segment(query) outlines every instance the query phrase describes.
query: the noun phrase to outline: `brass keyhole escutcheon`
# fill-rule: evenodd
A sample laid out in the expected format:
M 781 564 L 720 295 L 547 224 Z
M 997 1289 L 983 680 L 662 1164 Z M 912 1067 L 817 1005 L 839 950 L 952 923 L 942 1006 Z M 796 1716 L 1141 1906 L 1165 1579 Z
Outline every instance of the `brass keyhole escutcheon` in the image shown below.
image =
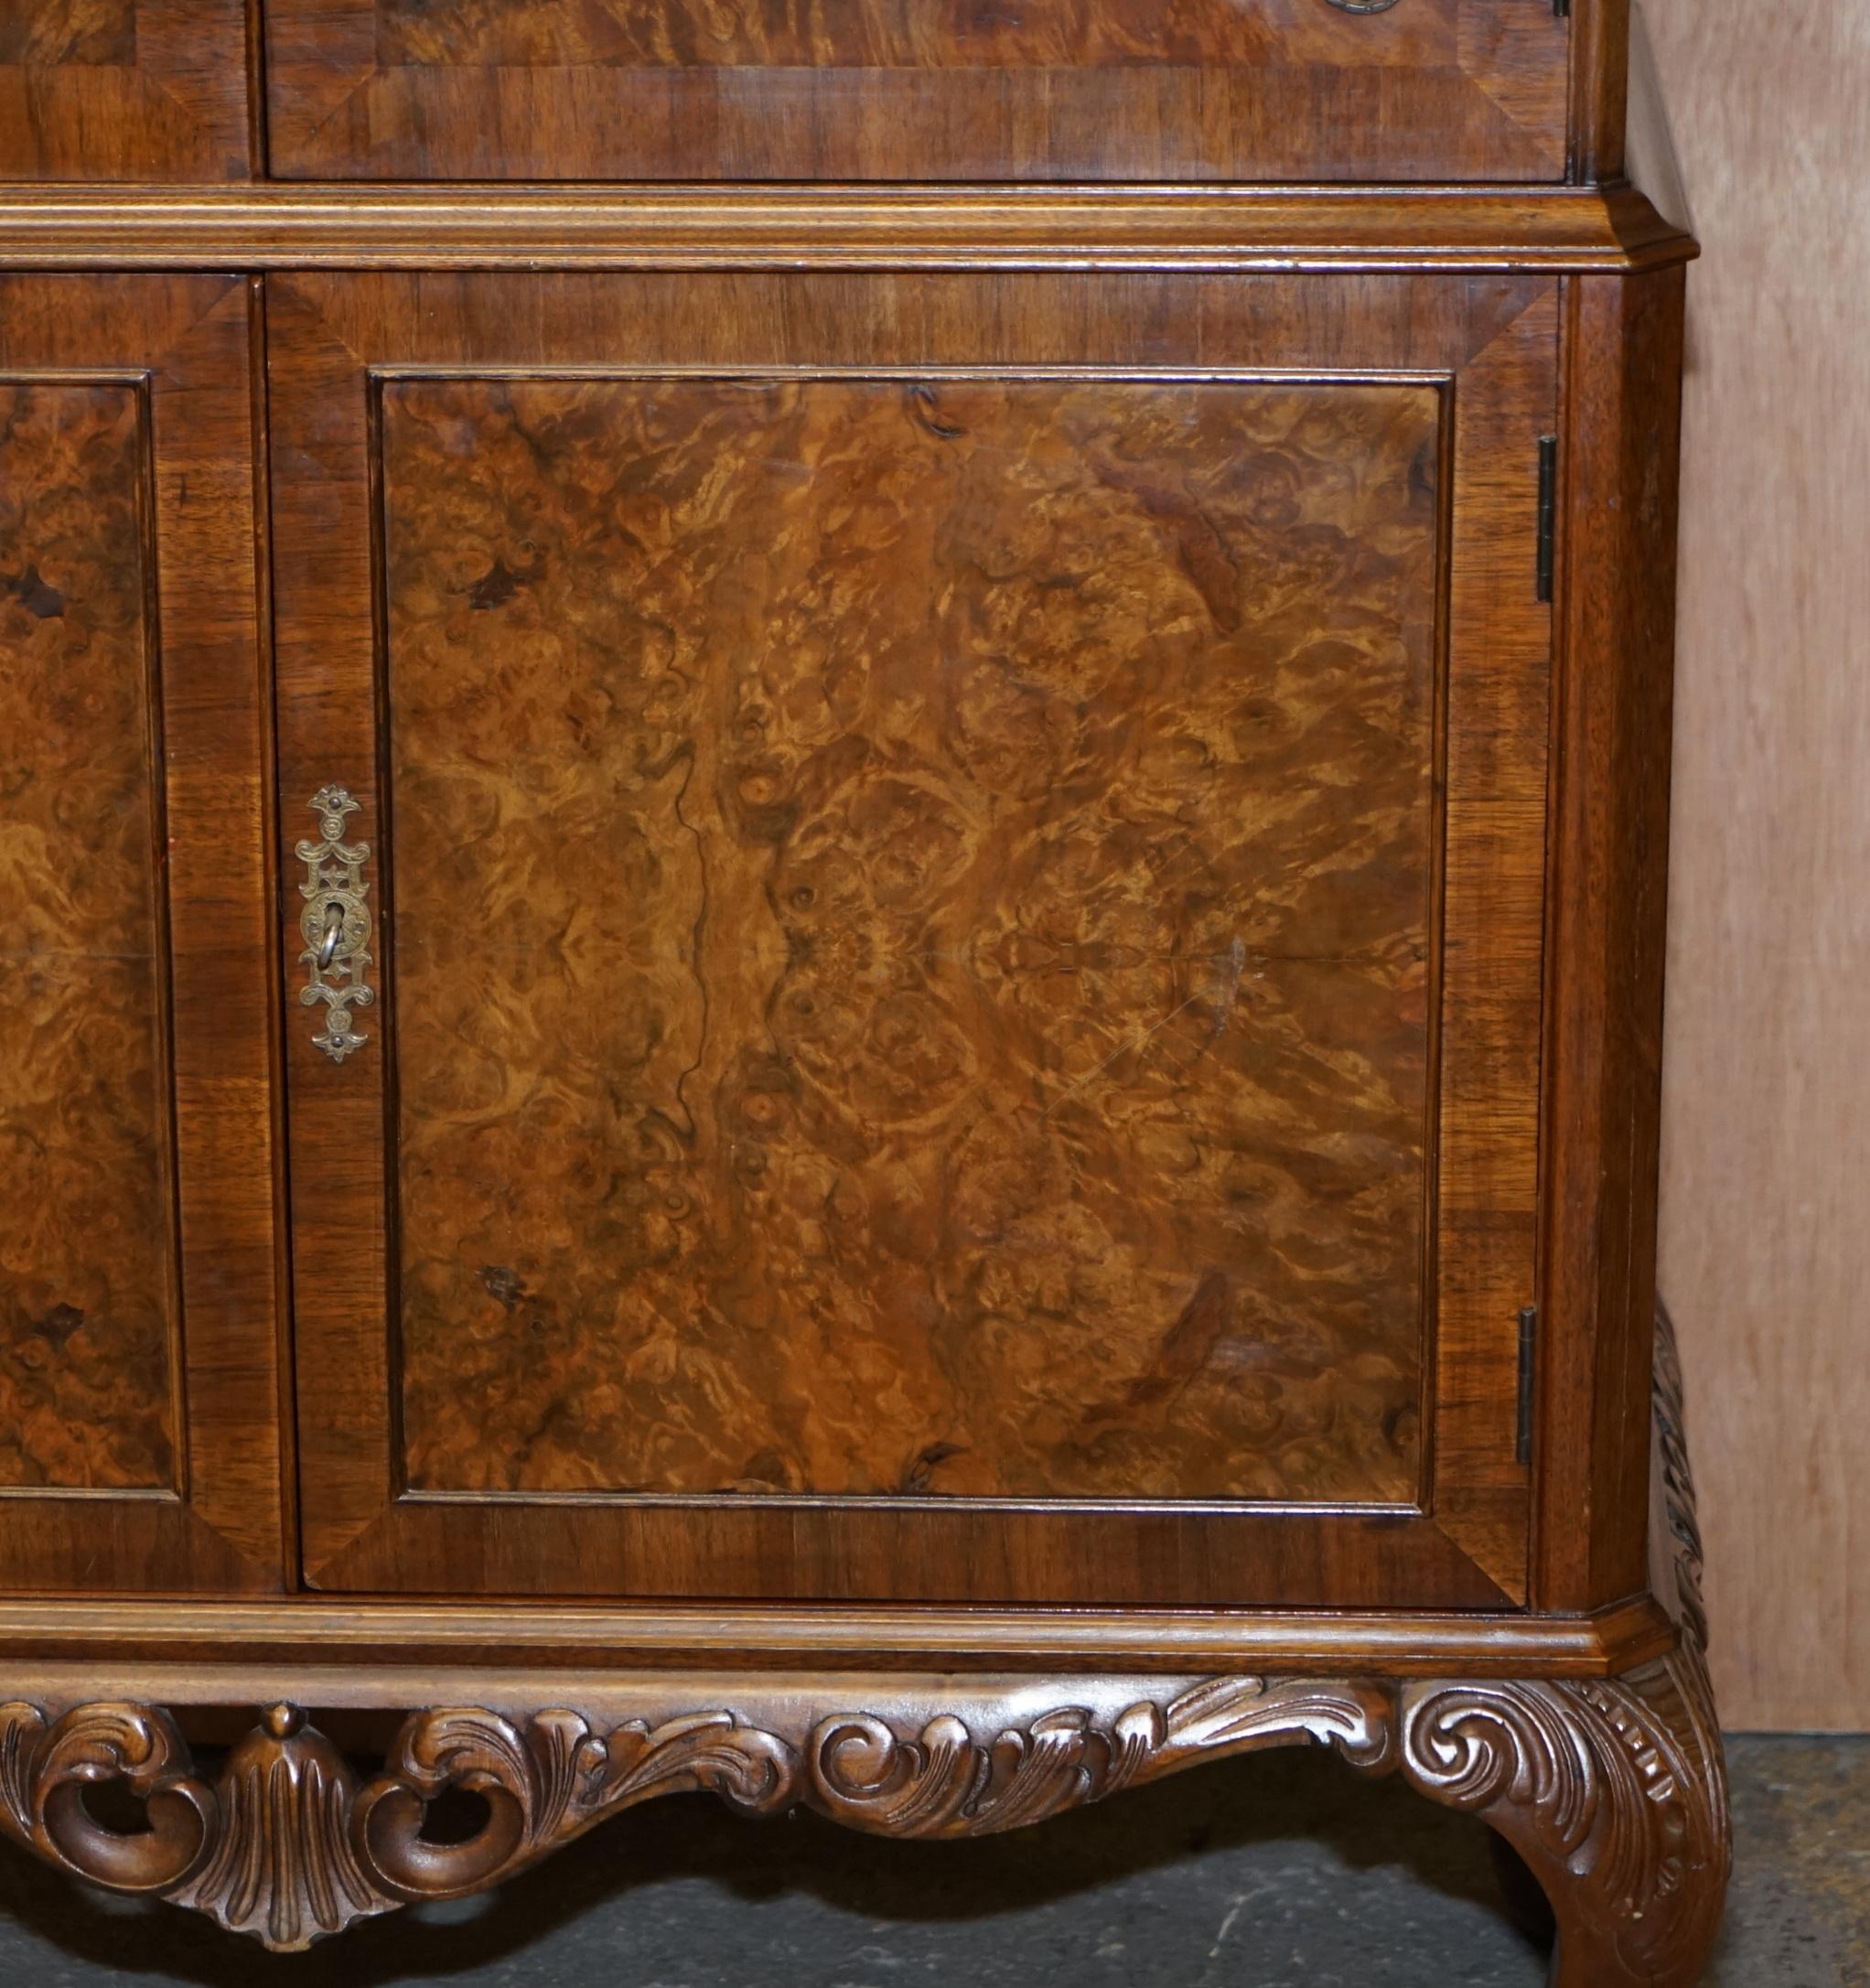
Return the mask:
M 312 1039 L 333 1061 L 340 1062 L 370 1038 L 352 1026 L 351 1009 L 371 1005 L 376 995 L 364 976 L 372 961 L 368 946 L 371 927 L 367 900 L 370 887 L 361 872 L 372 853 L 368 843 L 347 844 L 344 839 L 346 818 L 361 807 L 347 789 L 334 784 L 323 787 L 309 803 L 319 815 L 319 841 L 299 841 L 295 853 L 307 870 L 299 890 L 306 902 L 299 923 L 305 945 L 298 958 L 309 970 L 299 994 L 301 1005 L 325 1006 L 324 1026 Z

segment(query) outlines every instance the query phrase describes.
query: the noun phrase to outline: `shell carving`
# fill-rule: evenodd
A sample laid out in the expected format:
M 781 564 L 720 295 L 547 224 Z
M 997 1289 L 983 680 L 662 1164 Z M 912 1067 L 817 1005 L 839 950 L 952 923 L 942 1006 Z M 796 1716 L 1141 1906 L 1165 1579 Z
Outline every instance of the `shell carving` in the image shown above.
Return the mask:
M 174 1894 L 176 1901 L 207 1912 L 229 1930 L 252 1934 L 275 1950 L 297 1950 L 363 1917 L 388 1909 L 396 1902 L 371 1884 L 348 1840 L 356 1786 L 340 1756 L 296 1707 L 282 1703 L 263 1713 L 261 1725 L 234 1749 L 223 1770 L 219 1793 L 222 1825 L 199 1871 Z

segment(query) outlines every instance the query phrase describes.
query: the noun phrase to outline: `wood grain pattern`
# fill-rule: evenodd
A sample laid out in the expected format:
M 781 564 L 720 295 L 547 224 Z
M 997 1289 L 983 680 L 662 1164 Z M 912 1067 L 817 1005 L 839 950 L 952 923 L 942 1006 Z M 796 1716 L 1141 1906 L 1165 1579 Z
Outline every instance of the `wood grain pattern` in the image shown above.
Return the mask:
M 249 285 L 221 275 L 7 275 L 0 279 L 0 365 L 11 413 L 0 491 L 7 592 L 0 604 L 0 762 L 9 769 L 0 827 L 8 904 L 26 908 L 29 960 L 7 949 L 5 1213 L 7 1401 L 7 1475 L 16 1487 L 0 1503 L 0 1591 L 278 1589 L 282 1551 L 269 953 L 272 930 L 261 808 L 265 755 L 254 582 L 253 334 Z M 173 1300 L 154 1312 L 156 1273 L 146 1266 L 157 1235 L 177 1235 L 182 1348 L 171 1377 Z M 174 1082 L 173 1140 L 145 1088 Z M 119 1265 L 144 1261 L 143 1325 Z M 91 1423 L 120 1392 L 137 1400 L 109 1424 Z M 155 891 L 167 896 L 167 935 L 152 930 Z M 91 989 L 119 988 L 101 1012 Z M 159 1016 L 165 979 L 175 1027 Z
M 1817 0 L 1788 0 L 1768 17 L 1736 16 L 1710 36 L 1705 11 L 1682 0 L 1644 0 L 1688 189 L 1709 253 L 1690 285 L 1674 843 L 1664 1080 L 1661 1263 L 1695 1385 L 1718 1682 L 1729 1723 L 1744 1728 L 1861 1730 L 1870 1725 L 1870 1371 L 1863 1359 L 1862 1295 L 1869 1280 L 1870 1009 L 1861 993 L 1870 968 L 1870 566 L 1862 551 L 1870 502 L 1870 14 Z
M 1480 10 L 1441 0 L 1405 8 L 1393 23 L 1360 22 L 1306 0 L 1264 0 L 1253 11 L 1202 0 L 1103 0 L 1096 6 L 1040 5 L 1020 14 L 966 0 L 911 10 L 879 0 L 852 0 L 833 10 L 802 10 L 784 0 L 758 0 L 733 8 L 672 0 L 621 5 L 614 0 L 461 0 L 441 8 L 415 0 L 377 0 L 377 48 L 385 66 L 553 68 L 590 64 L 681 70 L 720 68 L 918 70 L 1197 66 L 1220 70 L 1281 63 L 1419 68 L 1456 63 L 1464 14 L 1477 40 Z
M 1518 1598 L 1526 1596 L 1526 1466 L 1496 1418 L 1459 1413 L 1456 1404 L 1488 1402 L 1499 1383 L 1499 1327 L 1536 1293 L 1541 1006 L 1524 996 L 1543 956 L 1553 613 L 1524 583 L 1517 548 L 1536 538 L 1536 478 L 1527 479 L 1522 457 L 1508 454 L 1496 472 L 1455 480 L 1447 613 L 1450 629 L 1441 1046 L 1440 1159 L 1435 1211 L 1440 1285 L 1435 1356 L 1435 1512 L 1440 1525 Z M 1455 450 L 1481 453 L 1480 436 L 1557 418 L 1553 361 L 1558 330 L 1558 297 L 1550 290 L 1462 371 L 1456 392 Z M 1486 640 L 1463 639 L 1461 629 L 1486 626 Z
M 145 424 L 136 381 L 0 381 L 0 897 L 9 908 L 0 972 L 0 1485 L 166 1488 L 175 1477 L 176 1226 L 165 891 L 157 856 L 165 840 L 154 673 Z
M 1569 0 L 1572 22 L 1569 178 L 1584 184 L 1613 184 L 1624 173 L 1629 103 L 1632 0 Z
M 247 79 L 247 27 L 243 0 L 0 0 L 0 180 L 201 182 L 247 178 L 252 167 Z
M 916 9 L 869 0 L 810 11 L 775 3 L 730 7 L 676 0 L 625 7 L 607 0 L 466 0 L 446 7 L 382 0 L 271 0 L 266 8 L 271 168 L 284 177 L 992 181 L 1439 179 L 1555 181 L 1564 177 L 1569 52 L 1566 25 L 1542 7 L 1504 0 L 1406 0 L 1384 13 L 1358 15 L 1318 0 L 1105 0 L 1102 5 L 996 8 L 968 0 Z
M 136 38 L 136 0 L 38 0 L 32 5 L 11 5 L 0 17 L 0 63 L 23 66 L 80 64 L 127 67 L 134 65 Z
M 1440 396 L 1434 387 L 942 378 L 868 381 L 393 380 L 383 392 L 403 1413 L 412 1488 L 1238 1497 L 1413 1502 L 1423 1352 Z
M 1542 609 L 1531 585 L 1537 445 L 1555 396 L 1555 286 L 1538 278 L 1201 278 L 643 274 L 625 284 L 596 276 L 309 275 L 277 281 L 270 302 L 284 787 L 290 795 L 340 779 L 364 804 L 355 832 L 388 852 L 385 1005 L 375 1011 L 395 1052 L 397 835 L 379 796 L 372 587 L 371 371 L 514 375 L 548 370 L 824 371 L 1239 369 L 1454 378 L 1452 528 L 1476 575 L 1441 606 L 1461 682 L 1451 684 L 1449 762 L 1465 768 L 1476 805 L 1449 812 L 1448 873 L 1465 877 L 1448 956 L 1461 959 L 1473 1020 L 1444 1080 L 1456 1126 L 1446 1233 L 1492 1239 L 1436 1270 L 1439 1398 L 1429 1493 L 1435 1514 L 1051 1507 L 987 1510 L 963 1498 L 886 1509 L 822 1503 L 807 1510 L 732 1497 L 705 1508 L 589 1493 L 395 1496 L 388 1142 L 357 1134 L 394 1104 L 383 1058 L 362 1053 L 339 1069 L 290 1035 L 308 1561 L 320 1586 L 484 1592 L 1244 1604 L 1264 1597 L 1350 1607 L 1389 1598 L 1482 1607 L 1523 1587 L 1527 1472 L 1512 1453 L 1517 1307 L 1531 1274 L 1533 1131 L 1525 1112 L 1488 1109 L 1492 1085 L 1518 1083 L 1538 1017 L 1539 857 L 1545 752 Z M 462 629 L 527 608 L 532 554 L 517 535 L 491 591 L 511 594 L 500 607 L 448 596 Z M 594 592 L 586 620 L 614 630 L 627 611 Z M 494 573 L 493 553 L 446 584 L 470 588 Z

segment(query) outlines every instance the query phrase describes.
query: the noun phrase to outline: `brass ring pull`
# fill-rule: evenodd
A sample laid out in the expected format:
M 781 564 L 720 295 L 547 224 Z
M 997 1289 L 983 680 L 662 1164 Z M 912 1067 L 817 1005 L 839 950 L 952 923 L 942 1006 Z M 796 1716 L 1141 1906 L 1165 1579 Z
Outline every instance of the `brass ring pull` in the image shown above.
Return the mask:
M 344 911 L 342 905 L 334 900 L 326 906 L 324 935 L 317 951 L 317 965 L 321 972 L 329 968 L 335 957 L 343 936 Z

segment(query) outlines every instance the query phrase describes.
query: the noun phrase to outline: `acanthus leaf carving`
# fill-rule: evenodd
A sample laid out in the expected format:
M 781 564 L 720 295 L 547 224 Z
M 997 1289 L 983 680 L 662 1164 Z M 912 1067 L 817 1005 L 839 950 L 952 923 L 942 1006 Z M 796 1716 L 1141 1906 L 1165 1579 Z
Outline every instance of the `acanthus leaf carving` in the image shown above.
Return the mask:
M 911 1837 L 951 1837 L 995 1833 L 1100 1800 L 1202 1757 L 1310 1741 L 1331 1746 L 1370 1771 L 1392 1758 L 1389 1687 L 1358 1681 L 1275 1682 L 1248 1677 L 1208 1681 L 1163 1703 L 1143 1698 L 1103 1723 L 1086 1708 L 1065 1706 L 986 1739 L 950 1714 L 931 1719 L 911 1738 L 873 1714 L 844 1714 L 820 1722 L 807 1752 L 810 1800 L 835 1820 L 880 1833 Z
M 1362 1772 L 1381 1773 L 1394 1764 L 1393 1692 L 1390 1685 L 1353 1680 L 1310 1681 L 1222 1680 L 1194 1686 L 1169 1704 L 1163 1752 L 1153 1771 L 1166 1771 L 1181 1756 L 1244 1750 L 1269 1742 L 1265 1736 L 1295 1731 L 1317 1744 L 1328 1746 Z
M 983 1833 L 1034 1821 L 1110 1792 L 1123 1780 L 1133 1747 L 1117 1730 L 1099 1730 L 1085 1712 L 1066 1707 L 1037 1719 L 1026 1732 L 1004 1731 L 989 1743 L 977 1742 L 960 1718 L 945 1714 L 928 1722 L 915 1737 L 901 1736 L 883 1719 L 869 1714 L 844 1714 L 821 1723 L 808 1749 L 813 1806 L 853 1826 L 888 1835 L 928 1838 Z M 1117 1723 L 1135 1724 L 1135 1707 Z
M 677 1718 L 652 1728 L 641 1721 L 629 1721 L 611 1734 L 606 1746 L 610 1761 L 603 1789 L 604 1806 L 610 1811 L 666 1792 L 709 1791 L 747 1813 L 762 1815 L 790 1806 L 798 1800 L 800 1762 L 796 1749 L 775 1734 L 741 1721 L 727 1712 L 712 1712 Z
M 491 1883 L 521 1863 L 536 1844 L 540 1814 L 568 1808 L 575 1796 L 562 1785 L 577 1773 L 585 1735 L 564 1730 L 573 1715 L 548 1711 L 538 1715 L 545 1735 L 536 1754 L 519 1729 L 501 1715 L 474 1708 L 449 1706 L 406 1721 L 382 1774 L 362 1791 L 354 1814 L 352 1834 L 366 1864 L 392 1894 L 406 1898 L 457 1897 Z M 482 1799 L 489 1812 L 481 1829 L 463 1843 L 430 1843 L 422 1833 L 428 1805 L 451 1787 Z
M 31 1840 L 31 1762 L 48 1725 L 44 1714 L 38 1706 L 15 1701 L 0 1706 L 0 1827 L 22 1843 Z
M 475 1706 L 437 1707 L 405 1720 L 380 1774 L 360 1788 L 337 1749 L 290 1704 L 274 1705 L 227 1758 L 216 1789 L 195 1778 L 187 1744 L 167 1713 L 125 1705 L 81 1706 L 53 1724 L 28 1703 L 0 1708 L 0 1824 L 42 1855 L 113 1889 L 157 1891 L 278 1950 L 297 1950 L 354 1921 L 414 1900 L 453 1897 L 498 1883 L 611 1814 L 661 1794 L 704 1789 L 752 1815 L 805 1804 L 854 1827 L 907 1837 L 972 1836 L 1026 1825 L 1206 1757 L 1274 1745 L 1325 1742 L 1366 1767 L 1388 1757 L 1392 1694 L 1388 1686 L 1354 1681 L 1286 1682 L 1217 1679 L 1162 1698 L 1140 1695 L 1112 1713 L 1064 1704 L 978 1729 L 951 1711 L 906 1725 L 904 1712 L 833 1714 L 794 1738 L 725 1708 L 621 1721 L 601 1731 L 578 1711 L 550 1707 L 521 1719 Z M 76 1800 L 80 1782 L 118 1778 L 149 1803 L 151 1830 L 123 1837 L 95 1822 Z M 451 1789 L 481 1798 L 488 1813 L 466 1841 L 441 1843 L 424 1834 L 429 1807 Z
M 1678 1682 L 1674 1657 L 1614 1680 L 1585 1682 L 1430 1682 L 1403 1688 L 1399 1735 L 1402 1774 L 1419 1791 L 1450 1807 L 1483 1816 L 1552 1887 L 1560 1927 L 1564 1982 L 1693 1983 L 1718 1925 L 1728 1857 L 1718 1751 L 1709 1752 Z

